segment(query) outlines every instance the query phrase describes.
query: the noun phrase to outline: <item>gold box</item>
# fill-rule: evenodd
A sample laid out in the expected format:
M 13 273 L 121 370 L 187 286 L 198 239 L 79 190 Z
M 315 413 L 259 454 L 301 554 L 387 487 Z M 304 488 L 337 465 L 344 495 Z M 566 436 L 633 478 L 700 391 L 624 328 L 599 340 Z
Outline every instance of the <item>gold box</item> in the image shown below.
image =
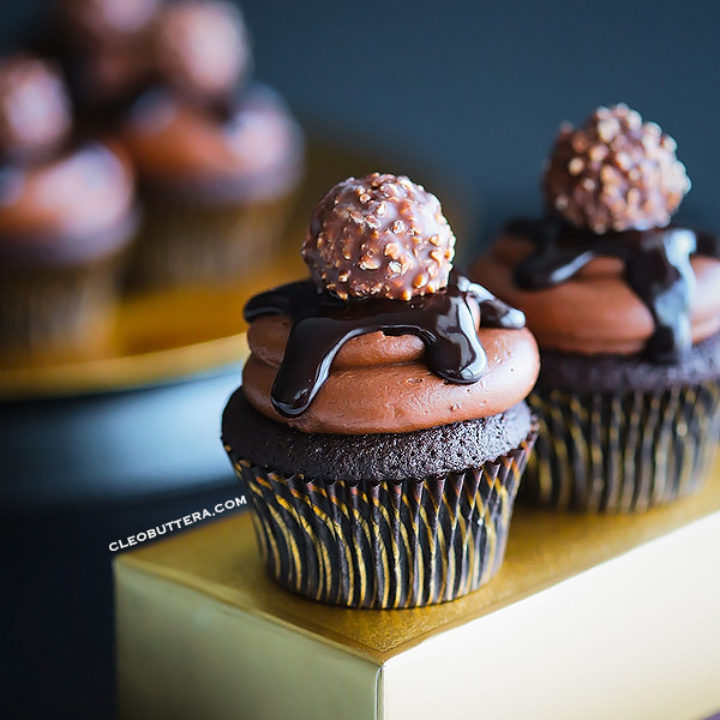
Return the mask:
M 115 561 L 119 706 L 122 718 L 273 718 L 353 720 L 441 720 L 464 717 L 501 718 L 700 720 L 720 707 L 720 465 L 700 494 L 643 514 L 613 517 L 566 515 L 516 508 L 504 567 L 487 587 L 448 604 L 411 610 L 355 610 L 326 606 L 287 593 L 267 578 L 258 554 L 249 514 L 213 523 L 121 556 Z

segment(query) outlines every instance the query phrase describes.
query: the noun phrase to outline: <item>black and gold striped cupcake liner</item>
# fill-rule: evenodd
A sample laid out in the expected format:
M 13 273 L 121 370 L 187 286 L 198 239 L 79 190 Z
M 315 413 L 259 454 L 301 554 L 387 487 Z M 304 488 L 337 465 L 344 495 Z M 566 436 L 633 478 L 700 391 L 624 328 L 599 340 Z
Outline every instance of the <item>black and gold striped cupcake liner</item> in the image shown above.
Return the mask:
M 118 292 L 117 288 L 123 257 L 121 252 L 108 257 L 92 260 L 83 265 L 66 267 L 15 269 L 0 272 L 0 357 L 9 364 L 24 364 L 38 360 L 61 362 L 87 358 L 102 350 L 110 338 Z
M 289 590 L 318 601 L 355 608 L 409 608 L 452 600 L 478 588 L 492 578 L 502 564 L 514 500 L 522 473 L 535 438 L 534 431 L 524 442 L 505 456 L 476 468 L 419 481 L 411 480 L 354 485 L 339 479 L 333 482 L 319 482 L 296 475 L 283 475 L 242 460 L 236 464 L 237 473 L 247 486 L 254 509 L 253 517 L 260 550 L 269 574 Z
M 134 288 L 167 288 L 233 280 L 271 257 L 282 241 L 285 228 L 294 200 L 294 192 L 279 197 L 247 204 L 211 205 L 206 206 L 178 200 L 164 200 L 154 197 L 148 199 L 141 234 L 136 242 L 129 272 L 128 284 Z
M 559 390 L 535 390 L 527 400 L 539 420 L 539 432 L 534 454 L 530 460 L 521 495 L 522 500 L 557 509 L 587 512 L 635 512 L 666 503 L 695 490 L 699 485 L 714 454 L 720 426 L 720 380 L 692 386 L 675 387 L 656 392 L 598 393 L 576 393 Z

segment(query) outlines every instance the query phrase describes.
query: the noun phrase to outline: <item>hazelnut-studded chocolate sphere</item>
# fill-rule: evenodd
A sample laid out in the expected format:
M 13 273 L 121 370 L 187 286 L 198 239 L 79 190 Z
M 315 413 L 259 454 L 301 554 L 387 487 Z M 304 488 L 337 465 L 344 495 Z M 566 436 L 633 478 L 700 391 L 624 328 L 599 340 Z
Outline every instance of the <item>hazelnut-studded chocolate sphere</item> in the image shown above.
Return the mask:
M 56 0 L 56 7 L 60 20 L 67 29 L 77 40 L 95 46 L 121 42 L 144 31 L 152 22 L 160 4 L 160 0 Z
M 70 104 L 64 83 L 59 71 L 52 63 L 27 56 L 19 55 L 0 60 L 0 155 L 18 158 L 31 157 L 51 150 L 63 142 L 69 133 L 72 120 Z
M 408 300 L 415 296 L 434 293 L 447 285 L 454 255 L 455 238 L 436 197 L 404 176 L 374 173 L 360 179 L 351 177 L 333 187 L 316 207 L 302 253 L 315 282 L 342 299 L 375 297 Z
M 564 125 L 557 139 L 543 179 L 543 188 L 549 208 L 574 225 L 601 234 L 612 231 L 641 230 L 667 225 L 691 186 L 684 167 L 675 155 L 676 143 L 653 122 L 643 122 L 640 114 L 623 104 L 597 109 L 578 130 Z
M 153 41 L 153 54 L 158 71 L 165 80 L 182 92 L 197 98 L 211 100 L 224 97 L 232 93 L 248 72 L 251 61 L 250 47 L 243 19 L 237 8 L 228 2 L 212 1 L 185 0 L 168 6 L 159 15 Z

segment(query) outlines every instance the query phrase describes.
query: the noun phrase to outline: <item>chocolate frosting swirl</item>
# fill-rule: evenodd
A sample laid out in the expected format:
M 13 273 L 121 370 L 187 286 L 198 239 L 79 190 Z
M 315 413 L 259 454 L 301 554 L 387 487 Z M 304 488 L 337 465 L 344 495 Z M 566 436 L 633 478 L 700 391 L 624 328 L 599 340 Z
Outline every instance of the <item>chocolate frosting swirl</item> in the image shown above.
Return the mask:
M 227 115 L 222 115 L 191 105 L 167 90 L 157 89 L 141 96 L 134 105 L 120 133 L 121 140 L 134 162 L 141 182 L 148 190 L 221 202 L 241 200 L 259 200 L 282 194 L 296 183 L 302 165 L 303 145 L 302 132 L 280 97 L 270 89 L 261 85 L 254 85 L 246 91 Z
M 46 162 L 29 165 L 11 164 L 0 166 L 0 263 L 9 266 L 43 263 L 72 263 L 113 252 L 128 242 L 137 219 L 134 177 L 129 160 L 115 144 L 84 141 Z
M 720 242 L 710 235 L 679 227 L 660 228 L 609 233 L 602 236 L 570 226 L 553 215 L 538 221 L 521 220 L 509 225 L 508 233 L 529 238 L 537 248 L 515 268 L 514 278 L 519 288 L 540 289 L 561 283 L 573 277 L 593 260 L 602 257 L 618 258 L 624 263 L 624 279 L 652 313 L 655 328 L 646 345 L 646 351 L 654 361 L 664 363 L 678 362 L 692 345 L 690 314 L 691 295 L 695 286 L 695 275 L 689 260 L 694 253 L 720 259 Z
M 469 301 L 473 300 L 479 305 L 481 326 L 509 329 L 523 329 L 525 321 L 523 314 L 499 301 L 482 287 L 453 272 L 447 290 L 406 303 L 390 300 L 343 301 L 307 281 L 292 283 L 251 298 L 245 308 L 245 318 L 250 323 L 263 315 L 278 314 L 292 317 L 293 325 L 285 350 L 284 357 L 271 392 L 272 406 L 285 417 L 294 417 L 306 411 L 326 380 L 333 360 L 344 343 L 356 336 L 380 331 L 389 336 L 411 334 L 420 338 L 427 348 L 426 361 L 430 370 L 447 381 L 462 384 L 474 383 L 480 378 L 487 364 L 487 358 L 476 334 L 474 317 Z

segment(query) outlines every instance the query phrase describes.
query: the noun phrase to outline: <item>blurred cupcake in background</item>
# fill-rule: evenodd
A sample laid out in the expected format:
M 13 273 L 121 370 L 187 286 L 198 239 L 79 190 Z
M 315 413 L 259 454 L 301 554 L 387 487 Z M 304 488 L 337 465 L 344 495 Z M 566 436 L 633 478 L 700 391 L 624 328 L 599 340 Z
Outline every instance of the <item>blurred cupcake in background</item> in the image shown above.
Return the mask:
M 99 141 L 78 139 L 74 132 L 71 106 L 61 74 L 54 64 L 24 54 L 0 60 L 0 279 L 0 353 L 5 361 L 79 355 L 100 348 L 108 338 L 117 292 L 117 276 L 124 250 L 128 247 L 137 225 L 133 174 L 129 162 L 117 147 Z
M 512 222 L 473 269 L 473 278 L 499 297 L 523 310 L 541 349 L 541 373 L 529 402 L 540 421 L 540 431 L 524 494 L 543 506 L 584 511 L 636 511 L 667 502 L 697 489 L 715 448 L 720 421 L 720 241 L 711 235 L 670 223 L 690 185 L 684 166 L 677 160 L 675 140 L 623 104 L 596 110 L 580 128 L 562 127 L 544 174 L 543 185 L 547 211 L 543 218 Z
M 265 86 L 248 83 L 252 57 L 241 13 L 230 3 L 187 1 L 164 5 L 155 17 L 148 45 L 155 85 L 136 100 L 122 124 L 120 135 L 137 168 L 145 202 L 145 223 L 131 270 L 132 286 L 151 288 L 230 281 L 271 255 L 282 233 L 302 171 L 303 141 L 301 130 L 277 94 Z
M 150 49 L 150 39 L 154 22 L 160 7 L 160 0 L 54 0 L 52 20 L 48 29 L 49 38 L 44 41 L 63 62 L 69 77 L 69 83 L 80 112 L 84 117 L 91 115 L 94 122 L 108 124 L 141 92 L 148 86 L 152 73 L 152 59 Z

